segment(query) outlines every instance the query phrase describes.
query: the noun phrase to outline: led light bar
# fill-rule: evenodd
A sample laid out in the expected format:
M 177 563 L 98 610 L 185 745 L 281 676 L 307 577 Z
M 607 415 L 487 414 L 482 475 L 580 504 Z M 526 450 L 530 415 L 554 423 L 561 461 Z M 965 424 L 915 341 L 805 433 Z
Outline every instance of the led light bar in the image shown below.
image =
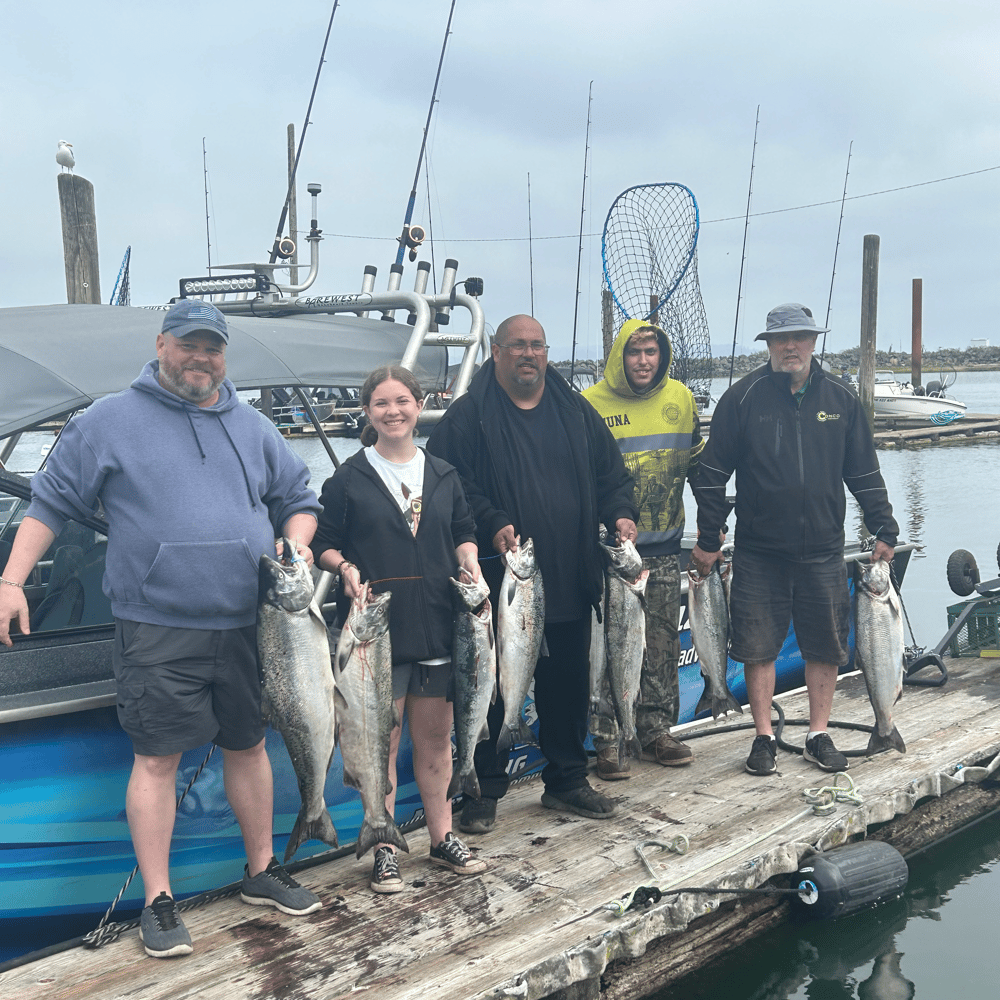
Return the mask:
M 181 279 L 179 283 L 181 298 L 209 294 L 218 294 L 230 292 L 252 292 L 265 293 L 270 290 L 270 282 L 265 275 L 256 273 L 223 277 L 204 277 Z

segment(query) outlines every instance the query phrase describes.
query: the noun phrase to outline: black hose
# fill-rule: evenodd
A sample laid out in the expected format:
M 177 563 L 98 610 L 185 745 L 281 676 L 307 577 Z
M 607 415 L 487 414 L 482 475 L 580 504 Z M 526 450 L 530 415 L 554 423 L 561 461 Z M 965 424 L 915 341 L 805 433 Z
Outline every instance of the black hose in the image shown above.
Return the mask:
M 786 719 L 782 707 L 776 702 L 772 702 L 772 707 L 778 714 L 775 736 L 778 746 L 787 751 L 802 754 L 804 748 L 796 746 L 782 739 L 782 733 L 785 726 L 809 726 L 809 719 Z M 751 729 L 755 729 L 755 722 L 749 721 L 684 733 L 684 741 L 702 737 Z M 870 725 L 830 720 L 827 726 L 842 729 L 856 730 L 870 734 L 876 730 Z M 867 749 L 841 751 L 846 757 L 861 757 L 868 756 Z

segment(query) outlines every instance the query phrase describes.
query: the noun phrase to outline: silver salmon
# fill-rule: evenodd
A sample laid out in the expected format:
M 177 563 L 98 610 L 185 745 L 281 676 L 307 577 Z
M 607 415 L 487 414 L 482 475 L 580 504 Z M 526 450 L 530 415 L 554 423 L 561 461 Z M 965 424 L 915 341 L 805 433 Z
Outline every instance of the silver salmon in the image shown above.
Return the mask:
M 259 590 L 257 616 L 257 643 L 263 679 L 262 694 L 271 722 L 281 732 L 295 771 L 302 804 L 285 850 L 284 859 L 287 863 L 301 844 L 314 839 L 338 847 L 337 834 L 324 799 L 324 785 L 335 747 L 335 688 L 326 623 L 315 601 L 312 576 L 304 559 L 286 556 L 296 551 L 289 540 L 283 540 L 284 557 L 279 561 L 264 553 L 259 559 Z
M 523 715 L 523 705 L 543 645 L 545 617 L 543 582 L 534 556 L 533 541 L 529 537 L 515 551 L 506 553 L 506 567 L 498 598 L 497 650 L 499 665 L 500 688 L 504 703 L 505 717 L 497 742 L 497 753 L 508 752 L 515 743 L 538 744 Z
M 642 667 L 646 653 L 644 595 L 649 571 L 642 569 L 642 560 L 632 542 L 626 539 L 617 547 L 601 546 L 606 559 L 604 606 L 604 631 L 608 688 L 619 731 L 618 754 L 621 761 L 627 752 L 638 758 L 641 754 L 641 746 L 636 733 L 636 705 L 638 701 Z
M 453 709 L 456 746 L 456 759 L 453 776 L 448 791 L 449 799 L 460 792 L 478 799 L 482 797 L 474 766 L 474 754 L 477 743 L 489 739 L 487 716 L 490 705 L 496 700 L 496 653 L 488 586 L 481 577 L 477 585 L 466 581 L 467 575 L 463 573 L 462 580 L 451 579 L 454 606 L 452 660 L 454 691 Z
M 352 601 L 349 614 L 338 641 L 334 670 L 336 687 L 338 738 L 343 759 L 344 784 L 359 790 L 365 816 L 355 845 L 357 858 L 379 843 L 393 844 L 408 852 L 406 840 L 385 807 L 385 797 L 392 788 L 388 775 L 390 733 L 398 720 L 392 695 L 392 658 L 389 631 L 390 592 L 372 596 L 369 583 L 365 583 L 359 596 Z
M 704 679 L 704 691 L 696 707 L 696 715 L 705 710 L 711 710 L 713 718 L 724 717 L 730 710 L 743 714 L 742 708 L 728 687 L 727 676 L 730 624 L 728 590 L 728 563 L 724 577 L 716 562 L 707 577 L 701 577 L 693 567 L 688 569 L 688 611 L 692 641 L 698 654 L 701 673 Z
M 900 600 L 890 578 L 889 564 L 881 559 L 861 568 L 856 588 L 856 652 L 865 679 L 876 722 L 866 751 L 870 755 L 892 748 L 905 753 L 905 744 L 892 719 L 892 708 L 901 695 L 904 669 L 904 633 Z

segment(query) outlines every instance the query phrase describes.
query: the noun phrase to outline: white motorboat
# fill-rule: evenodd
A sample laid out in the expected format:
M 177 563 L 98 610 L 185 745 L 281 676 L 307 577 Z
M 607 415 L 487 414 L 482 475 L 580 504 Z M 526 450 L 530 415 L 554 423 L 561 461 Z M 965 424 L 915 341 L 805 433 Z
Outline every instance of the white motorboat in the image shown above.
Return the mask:
M 874 411 L 876 415 L 923 418 L 943 422 L 964 417 L 967 405 L 946 394 L 945 389 L 950 384 L 942 379 L 930 380 L 926 386 L 914 386 L 908 382 L 900 382 L 892 371 L 877 371 L 875 375 L 874 392 Z
M 956 376 L 953 372 L 950 378 L 941 376 L 915 388 L 911 383 L 899 380 L 891 370 L 875 371 L 873 398 L 875 416 L 900 417 L 931 420 L 937 423 L 946 423 L 965 416 L 966 404 L 946 394 L 946 389 L 953 384 Z M 843 369 L 842 377 L 858 390 L 857 376 L 848 374 Z

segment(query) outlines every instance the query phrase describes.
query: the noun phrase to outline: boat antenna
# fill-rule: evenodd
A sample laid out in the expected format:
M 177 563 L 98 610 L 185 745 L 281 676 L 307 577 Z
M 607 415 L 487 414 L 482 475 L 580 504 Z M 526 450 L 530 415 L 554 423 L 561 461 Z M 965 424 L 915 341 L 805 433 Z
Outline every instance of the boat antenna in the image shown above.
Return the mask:
M 826 315 L 824 325 L 827 329 L 823 335 L 823 342 L 820 361 L 821 367 L 825 358 L 825 351 L 832 301 L 832 296 L 841 231 L 848 181 L 850 160 L 853 144 L 853 139 L 850 144 L 842 198 L 833 265 Z
M 427 240 L 429 244 L 431 259 L 432 288 L 435 295 L 437 294 L 436 273 L 436 262 L 434 248 L 432 213 L 430 180 L 429 175 L 429 157 L 424 171 L 427 196 Z
M 737 342 L 742 285 L 746 255 L 746 246 L 752 194 L 752 187 L 759 122 L 759 104 L 757 107 L 750 175 L 743 242 L 743 247 L 739 277 L 736 316 L 734 327 L 733 345 L 731 355 L 729 379 L 729 385 L 732 385 L 734 373 L 735 354 Z
M 206 227 L 207 256 L 208 260 L 208 271 L 211 272 L 211 248 L 209 222 L 209 203 L 208 184 L 206 138 L 203 136 L 203 162 Z
M 288 213 L 296 175 L 314 100 L 316 93 L 335 14 L 339 4 L 339 0 L 334 0 L 310 98 L 308 104 L 304 124 L 301 131 L 299 143 L 290 175 L 286 196 L 279 220 L 273 245 L 270 254 L 270 263 L 274 264 L 278 256 L 289 257 L 294 251 L 294 247 L 291 253 L 283 253 L 280 248 L 282 234 Z
M 587 165 L 589 150 L 589 134 L 591 121 L 592 87 L 593 81 L 590 81 L 588 92 L 588 106 L 581 204 L 579 240 L 573 326 L 570 373 L 570 384 L 574 385 L 575 367 L 575 355 L 576 347 L 581 265 L 583 246 L 583 231 L 586 196 Z
M 406 210 L 395 263 L 401 266 L 407 246 L 411 251 L 411 260 L 415 258 L 416 242 L 411 241 L 409 233 L 416 198 L 418 181 L 425 151 L 431 119 L 436 99 L 436 95 L 440 78 L 456 1 L 452 0 L 442 46 L 436 75 L 424 129 L 413 183 Z
M 530 292 L 531 316 L 534 317 L 533 269 L 532 231 L 531 214 L 530 179 L 530 171 L 527 174 L 527 197 L 528 219 L 528 227 L 529 233 L 528 237 L 529 251 L 529 280 Z

